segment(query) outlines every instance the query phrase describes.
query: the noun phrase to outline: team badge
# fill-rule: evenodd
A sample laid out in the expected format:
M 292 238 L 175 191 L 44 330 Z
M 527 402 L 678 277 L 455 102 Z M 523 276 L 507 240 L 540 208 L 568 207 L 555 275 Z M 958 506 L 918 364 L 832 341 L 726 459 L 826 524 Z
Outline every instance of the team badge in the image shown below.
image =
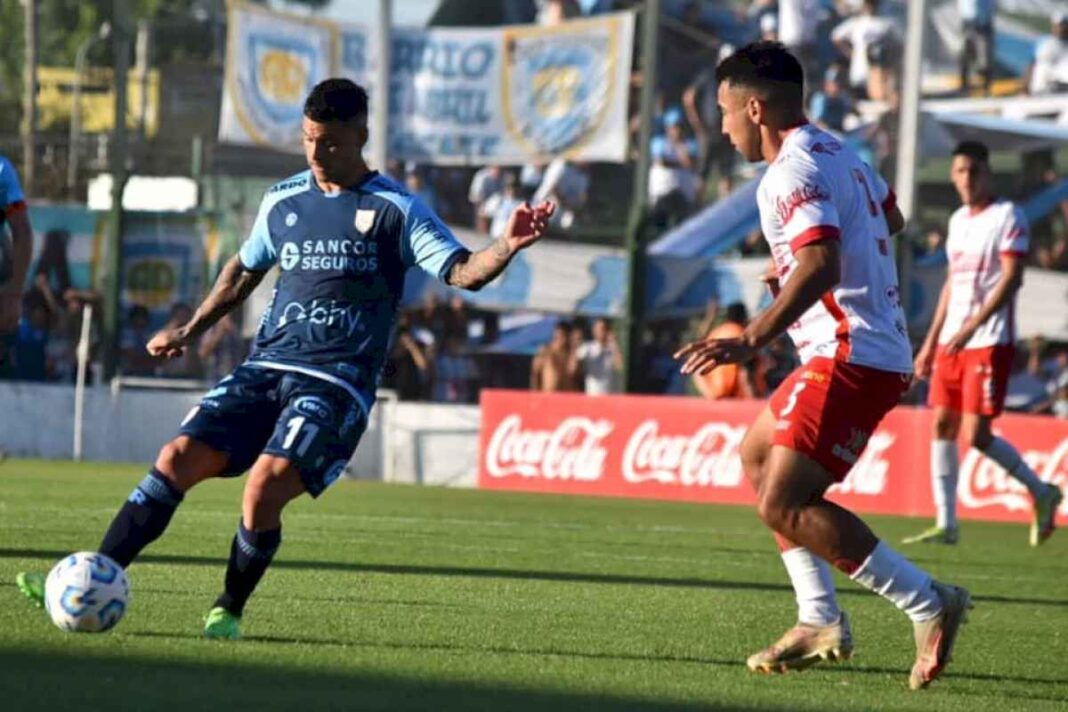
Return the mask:
M 354 225 L 357 230 L 362 233 L 367 233 L 373 225 L 375 216 L 375 210 L 367 210 L 357 209 L 354 220 Z
M 297 223 L 298 218 L 295 212 L 291 212 L 287 214 L 285 219 L 285 223 L 287 227 L 292 227 Z
M 505 122 L 511 132 L 543 154 L 565 152 L 581 145 L 597 131 L 610 103 L 617 56 L 614 32 L 562 33 L 539 29 L 518 30 L 506 33 L 504 62 L 505 86 L 503 106 Z

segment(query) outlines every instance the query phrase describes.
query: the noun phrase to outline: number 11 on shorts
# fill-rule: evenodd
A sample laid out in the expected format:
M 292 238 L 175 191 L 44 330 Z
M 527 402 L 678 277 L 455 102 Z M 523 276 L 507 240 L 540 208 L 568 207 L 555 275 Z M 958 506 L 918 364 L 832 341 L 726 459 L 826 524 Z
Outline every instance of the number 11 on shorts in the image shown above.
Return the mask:
M 289 420 L 286 426 L 287 432 L 282 444 L 283 448 L 287 450 L 294 446 L 299 434 L 300 438 L 300 442 L 295 451 L 296 456 L 303 456 L 310 446 L 315 436 L 319 430 L 319 426 L 314 423 L 306 423 L 306 416 L 295 416 Z

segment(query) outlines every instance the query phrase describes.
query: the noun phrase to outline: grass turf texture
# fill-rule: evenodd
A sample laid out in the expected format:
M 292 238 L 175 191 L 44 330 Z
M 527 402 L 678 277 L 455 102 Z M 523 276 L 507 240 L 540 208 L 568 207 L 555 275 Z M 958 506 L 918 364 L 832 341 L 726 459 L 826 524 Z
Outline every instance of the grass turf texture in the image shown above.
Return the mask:
M 132 607 L 114 631 L 100 635 L 64 634 L 22 599 L 12 580 L 19 569 L 47 570 L 63 553 L 95 547 L 115 510 L 143 473 L 140 467 L 14 460 L 0 466 L 0 702 L 7 710 L 98 709 L 302 709 L 520 709 L 969 710 L 1062 709 L 1068 693 L 1068 535 L 1061 533 L 1040 550 L 1028 549 L 1023 525 L 964 523 L 961 546 L 913 548 L 916 560 L 943 579 L 970 586 L 977 602 L 947 676 L 923 693 L 905 689 L 913 654 L 910 626 L 901 612 L 839 577 L 841 603 L 851 613 L 858 650 L 853 661 L 785 676 L 761 677 L 744 669 L 746 655 L 771 641 L 794 621 L 793 596 L 771 538 L 747 508 L 495 493 L 341 482 L 318 501 L 299 500 L 286 512 L 283 547 L 246 611 L 240 643 L 203 641 L 200 622 L 218 592 L 239 510 L 241 480 L 207 482 L 189 494 L 167 533 L 131 567 Z M 876 531 L 894 542 L 928 522 L 872 517 Z

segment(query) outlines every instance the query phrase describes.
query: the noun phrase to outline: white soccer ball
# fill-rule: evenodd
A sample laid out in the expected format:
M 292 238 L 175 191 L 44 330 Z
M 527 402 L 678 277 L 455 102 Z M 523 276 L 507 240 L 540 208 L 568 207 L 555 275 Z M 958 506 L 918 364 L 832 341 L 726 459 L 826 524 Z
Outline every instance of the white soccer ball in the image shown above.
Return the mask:
M 94 552 L 76 552 L 62 559 L 54 566 L 47 578 L 45 588 L 45 606 L 52 620 L 59 629 L 75 632 L 100 632 L 108 630 L 121 620 L 126 610 L 130 597 L 129 583 L 124 569 L 108 556 Z

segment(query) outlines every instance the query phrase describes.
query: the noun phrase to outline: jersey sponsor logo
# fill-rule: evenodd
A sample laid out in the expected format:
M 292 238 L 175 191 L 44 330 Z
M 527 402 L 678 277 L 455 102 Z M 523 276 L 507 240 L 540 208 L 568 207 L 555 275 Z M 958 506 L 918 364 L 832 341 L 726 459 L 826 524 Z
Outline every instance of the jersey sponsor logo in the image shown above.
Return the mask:
M 302 396 L 295 401 L 294 405 L 294 409 L 303 415 L 323 421 L 331 421 L 334 416 L 333 407 L 323 398 L 316 396 Z
M 368 210 L 358 209 L 355 214 L 354 223 L 355 228 L 362 233 L 367 233 L 373 225 L 376 213 L 376 210 Z
M 842 145 L 835 141 L 828 141 L 824 142 L 820 141 L 813 144 L 810 149 L 810 153 L 816 153 L 830 155 L 835 155 L 842 149 Z
M 338 271 L 363 273 L 377 271 L 379 267 L 378 244 L 370 240 L 343 238 L 305 240 L 301 242 L 285 242 L 280 252 L 280 263 L 283 270 L 288 271 L 298 268 L 305 271 Z
M 314 299 L 309 304 L 296 301 L 288 303 L 281 309 L 277 322 L 278 329 L 290 324 L 305 322 L 310 325 L 340 328 L 349 337 L 366 330 L 365 326 L 361 321 L 361 310 L 351 303 L 336 300 Z
M 282 247 L 280 254 L 280 261 L 281 269 L 286 271 L 291 270 L 296 266 L 299 261 L 300 255 L 299 247 L 293 242 L 286 242 Z
M 788 224 L 798 209 L 807 204 L 830 200 L 830 194 L 818 186 L 809 184 L 805 184 L 783 197 L 775 198 L 775 210 L 780 220 L 780 224 L 784 226 Z

